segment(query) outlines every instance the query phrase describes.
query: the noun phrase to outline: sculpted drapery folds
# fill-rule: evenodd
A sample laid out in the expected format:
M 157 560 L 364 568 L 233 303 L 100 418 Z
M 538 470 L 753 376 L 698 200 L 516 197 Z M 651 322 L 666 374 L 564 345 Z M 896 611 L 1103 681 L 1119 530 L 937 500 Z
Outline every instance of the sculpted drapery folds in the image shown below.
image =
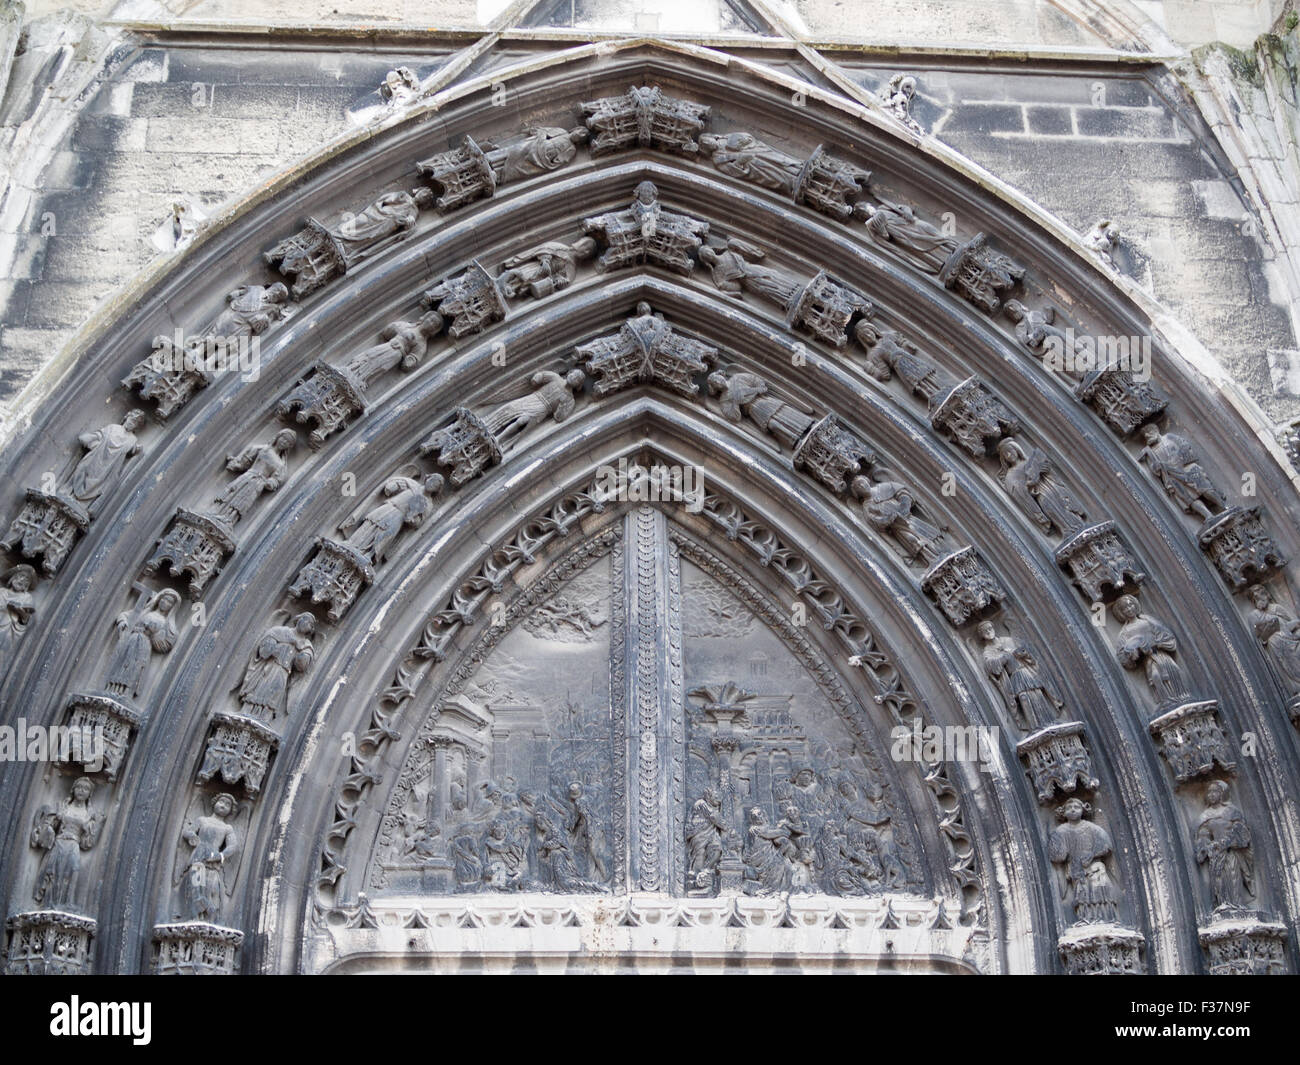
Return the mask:
M 285 712 L 289 685 L 295 673 L 305 673 L 313 662 L 314 652 L 310 637 L 315 631 L 315 618 L 309 612 L 295 616 L 292 625 L 272 626 L 262 635 L 250 655 L 238 693 L 242 712 L 269 723 Z
M 254 502 L 265 492 L 275 492 L 289 476 L 286 457 L 296 444 L 297 436 L 293 430 L 285 429 L 277 433 L 271 444 L 251 444 L 238 453 L 227 457 L 226 470 L 238 474 L 214 500 L 212 515 L 231 526 L 237 523 L 251 508 Z
M 140 452 L 140 445 L 136 432 L 144 422 L 144 413 L 138 410 L 130 410 L 120 424 L 111 424 L 79 436 L 79 443 L 85 452 L 57 493 L 70 498 L 89 510 L 102 494 L 118 481 L 128 460 Z
M 878 240 L 895 245 L 928 273 L 937 274 L 958 248 L 959 242 L 916 215 L 912 207 L 882 199 L 877 204 L 859 203 L 854 213 L 865 219 L 868 232 Z
M 1062 867 L 1063 878 L 1061 899 L 1069 904 L 1077 921 L 1085 923 L 1116 923 L 1118 919 L 1118 895 L 1104 861 L 1113 851 L 1113 842 L 1104 828 L 1084 818 L 1091 806 L 1078 799 L 1071 798 L 1058 808 L 1057 815 L 1062 821 L 1049 835 L 1048 848 L 1050 861 Z
M 92 809 L 90 801 L 95 785 L 89 777 L 79 777 L 71 784 L 68 796 L 56 807 L 43 806 L 38 813 L 31 834 L 31 846 L 45 852 L 37 877 L 33 898 L 38 905 L 53 909 L 76 908 L 83 853 L 96 845 L 103 823 L 103 814 Z
M 982 656 L 986 672 L 992 680 L 1014 718 L 1021 728 L 1028 731 L 1048 725 L 1057 719 L 1064 705 L 1051 683 L 1043 674 L 1032 650 L 1024 640 L 1010 636 L 998 636 L 992 622 L 985 620 L 976 629 L 984 645 Z
M 419 527 L 431 508 L 431 501 L 442 490 L 444 479 L 435 473 L 421 481 L 408 477 L 398 476 L 388 479 L 381 490 L 385 500 L 368 512 L 347 536 L 345 544 L 376 563 L 382 563 L 387 559 L 387 551 L 403 527 Z
M 1210 479 L 1200 464 L 1195 450 L 1187 439 L 1175 433 L 1162 433 L 1153 425 L 1146 425 L 1142 429 L 1143 448 L 1140 454 L 1172 499 L 1187 512 L 1197 514 L 1208 520 L 1227 505 L 1223 495 Z
M 1266 649 L 1271 661 L 1293 697 L 1300 694 L 1300 620 L 1273 601 L 1267 589 L 1261 585 L 1251 586 L 1249 594 L 1251 605 L 1248 617 L 1256 638 Z
M 179 918 L 183 920 L 198 920 L 219 923 L 222 918 L 224 899 L 233 886 L 233 869 L 242 844 L 239 833 L 230 821 L 239 806 L 232 795 L 222 792 L 211 799 L 211 814 L 202 815 L 186 825 L 182 837 L 190 849 L 180 872 L 179 885 Z
M 1121 626 L 1116 641 L 1117 654 L 1124 668 L 1142 673 L 1159 709 L 1163 710 L 1178 706 L 1190 696 L 1183 669 L 1176 659 L 1177 642 L 1171 629 L 1161 621 L 1142 613 L 1139 601 L 1133 595 L 1123 595 L 1112 605 L 1112 613 Z
M 0 667 L 8 661 L 19 639 L 26 630 L 35 612 L 32 590 L 35 583 L 35 572 L 30 565 L 21 564 L 8 570 L 0 580 Z
M 399 320 L 386 326 L 380 333 L 380 343 L 358 353 L 347 361 L 346 370 L 357 378 L 363 387 L 368 387 L 378 377 L 398 367 L 405 371 L 417 368 L 427 353 L 431 341 L 441 332 L 444 323 L 441 314 L 430 311 L 414 322 Z
M 1256 896 L 1254 863 L 1250 830 L 1240 809 L 1229 801 L 1229 787 L 1224 781 L 1215 780 L 1208 785 L 1205 796 L 1205 808 L 1198 820 L 1195 836 L 1196 857 L 1208 870 L 1213 901 L 1216 909 L 1247 910 L 1252 906 Z
M 1087 515 L 1053 471 L 1045 454 L 1039 448 L 1031 448 L 1028 454 L 1018 440 L 1009 438 L 1001 441 L 997 449 L 1001 465 L 1001 477 L 1007 492 L 1020 509 L 1045 531 L 1055 530 L 1065 538 L 1083 528 Z
M 147 596 L 134 610 L 121 613 L 115 621 L 118 638 L 109 666 L 105 688 L 110 694 L 134 698 L 139 695 L 151 655 L 169 652 L 176 642 L 177 632 L 173 612 L 180 602 L 180 594 L 171 589 L 164 589 Z

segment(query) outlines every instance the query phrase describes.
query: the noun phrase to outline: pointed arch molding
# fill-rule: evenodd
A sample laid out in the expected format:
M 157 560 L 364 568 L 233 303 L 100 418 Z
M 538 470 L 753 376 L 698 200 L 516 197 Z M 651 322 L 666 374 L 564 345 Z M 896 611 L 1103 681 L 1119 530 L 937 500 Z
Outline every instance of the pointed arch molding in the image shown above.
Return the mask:
M 612 549 L 621 516 L 635 503 L 590 492 L 601 470 L 622 460 L 703 470 L 706 504 L 699 514 L 666 504 L 675 533 L 767 611 L 803 607 L 790 639 L 829 670 L 828 680 L 877 754 L 889 754 L 892 728 L 920 723 L 999 730 L 991 765 L 941 758 L 887 765 L 888 791 L 914 831 L 926 872 L 922 897 L 875 890 L 816 911 L 796 895 L 766 940 L 767 903 L 736 898 L 722 920 L 751 928 L 758 951 L 803 951 L 828 924 L 836 953 L 982 971 L 1294 969 L 1297 658 L 1287 639 L 1295 605 L 1287 559 L 1300 554 L 1292 476 L 1274 458 L 1261 419 L 1190 363 L 1157 308 L 1090 260 L 1055 222 L 939 146 L 831 95 L 697 48 L 642 45 L 576 51 L 468 83 L 324 154 L 236 211 L 97 322 L 6 450 L 13 561 L 41 570 L 30 594 L 7 577 L 10 623 L 1 660 L 5 722 L 116 721 L 126 752 L 94 777 L 93 815 L 76 851 L 53 841 L 91 815 L 69 797 L 76 773 L 28 763 L 8 765 L 0 799 L 23 814 L 3 827 L 10 968 L 269 972 L 390 958 L 395 942 L 426 958 L 455 945 L 408 931 L 508 912 L 580 930 L 591 899 L 531 901 L 524 911 L 384 907 L 360 878 L 403 756 L 436 695 L 466 676 L 496 603 L 511 617 L 532 608 L 595 548 Z M 261 372 L 216 374 L 167 393 L 143 360 L 156 334 L 256 331 Z M 1044 340 L 1069 327 L 1078 336 L 1153 337 L 1153 382 L 1052 373 Z M 223 881 L 185 879 L 194 832 L 219 851 L 234 842 Z M 256 644 L 285 655 L 288 686 L 248 684 L 245 663 Z M 619 901 L 630 952 L 665 905 L 635 894 Z M 722 903 L 678 900 L 673 928 L 703 927 Z M 388 500 L 388 531 L 358 521 Z M 1233 834 L 1235 848 L 1207 856 L 1205 841 Z M 209 813 L 214 796 L 234 791 L 240 806 Z M 1087 801 L 1085 818 L 1065 819 L 1068 797 Z M 389 217 L 413 223 L 383 240 Z

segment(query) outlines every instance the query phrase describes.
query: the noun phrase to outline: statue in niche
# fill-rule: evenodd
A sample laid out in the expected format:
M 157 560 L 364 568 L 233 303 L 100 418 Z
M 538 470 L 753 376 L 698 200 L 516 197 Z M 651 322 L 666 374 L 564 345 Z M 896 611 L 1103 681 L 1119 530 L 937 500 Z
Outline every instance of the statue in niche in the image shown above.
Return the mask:
M 91 810 L 90 801 L 94 788 L 93 780 L 83 776 L 73 782 L 68 796 L 55 808 L 43 805 L 35 818 L 30 841 L 32 847 L 46 852 L 39 870 L 33 897 L 37 904 L 49 909 L 65 909 L 73 904 L 82 865 L 82 852 L 89 851 L 97 842 L 103 823 L 103 816 Z
M 281 429 L 270 444 L 252 444 L 236 455 L 227 456 L 226 470 L 239 474 L 214 500 L 212 515 L 226 524 L 233 525 L 243 517 L 262 493 L 276 491 L 287 480 L 288 468 L 286 457 L 296 444 L 298 435 L 292 429 Z
M 585 126 L 567 130 L 559 127 L 537 127 L 529 129 L 521 136 L 516 136 L 500 141 L 484 141 L 480 147 L 499 184 L 524 179 L 553 171 L 567 164 L 576 156 L 579 146 L 586 143 L 590 132 Z
M 724 135 L 706 134 L 699 136 L 699 145 L 711 154 L 713 164 L 720 172 L 732 177 L 793 196 L 799 184 L 806 162 L 785 153 L 744 131 L 738 131 Z
M 442 330 L 444 323 L 442 316 L 435 311 L 429 311 L 415 322 L 397 321 L 389 324 L 380 333 L 381 343 L 365 349 L 350 359 L 346 365 L 347 371 L 356 376 L 366 387 L 379 376 L 399 366 L 405 371 L 418 367 L 428 350 L 429 344 Z
M 1199 463 L 1197 452 L 1187 439 L 1175 433 L 1161 434 L 1154 425 L 1145 425 L 1142 430 L 1143 448 L 1139 457 L 1147 463 L 1170 497 L 1174 499 L 1185 512 L 1198 514 L 1207 521 L 1226 507 L 1226 500 Z
M 1262 585 L 1253 585 L 1248 595 L 1253 606 L 1247 615 L 1256 637 L 1263 646 L 1278 672 L 1291 688 L 1292 694 L 1300 693 L 1300 621 L 1277 604 L 1273 602 L 1267 589 Z
M 1117 654 L 1123 666 L 1131 670 L 1141 669 L 1160 710 L 1166 710 L 1178 706 L 1190 696 L 1182 668 L 1176 658 L 1177 644 L 1172 630 L 1162 622 L 1143 614 L 1137 598 L 1127 594 L 1122 596 L 1112 605 L 1112 613 L 1121 626 L 1117 639 Z
M 20 564 L 8 570 L 0 580 L 0 666 L 7 660 L 35 613 L 34 601 L 31 591 L 35 584 L 35 571 L 30 565 Z
M 305 611 L 294 618 L 292 624 L 270 627 L 262 636 L 250 655 L 238 693 L 242 712 L 264 721 L 272 721 L 286 710 L 289 685 L 294 674 L 306 672 L 313 660 L 313 646 L 309 638 L 315 631 L 315 617 Z
M 977 632 L 984 643 L 983 660 L 986 672 L 997 688 L 1013 718 L 1025 732 L 1049 725 L 1056 720 L 1064 705 L 1048 680 L 1044 677 L 1029 645 L 1021 639 L 1011 636 L 998 637 L 992 622 L 985 620 L 978 625 Z
M 596 242 L 590 237 L 583 237 L 571 245 L 556 241 L 546 242 L 505 261 L 496 281 L 502 293 L 509 298 L 516 298 L 526 293 L 535 298 L 541 298 L 568 287 L 577 276 L 578 262 L 590 259 L 597 250 Z
M 534 374 L 530 380 L 533 391 L 521 397 L 502 403 L 482 416 L 483 423 L 500 446 L 549 417 L 558 422 L 565 420 L 576 407 L 576 394 L 582 387 L 586 377 L 582 370 L 574 368 L 562 375 L 552 371 L 542 371 Z
M 180 876 L 180 919 L 220 923 L 224 897 L 232 889 L 235 864 L 241 845 L 239 833 L 229 821 L 239 808 L 232 794 L 222 792 L 212 798 L 210 814 L 201 816 L 184 828 L 183 839 L 191 848 Z
M 377 564 L 386 561 L 388 549 L 404 527 L 418 527 L 431 509 L 431 501 L 442 489 L 444 481 L 441 475 L 433 474 L 420 481 L 405 476 L 396 476 L 388 479 L 381 490 L 385 500 L 365 514 L 361 521 L 347 536 L 345 544 Z
M 111 424 L 94 431 L 82 434 L 79 438 L 80 446 L 86 451 L 64 483 L 56 492 L 59 496 L 74 500 L 88 510 L 109 487 L 120 478 L 126 462 L 141 450 L 135 431 L 144 423 L 145 414 L 137 409 L 131 409 L 125 416 L 121 424 Z
M 139 695 L 146 669 L 153 654 L 165 654 L 173 648 L 178 636 L 173 612 L 180 602 L 180 594 L 171 589 L 162 589 L 143 600 L 134 610 L 121 612 L 115 621 L 118 637 L 109 666 L 105 690 L 111 694 L 133 699 Z
M 233 339 L 259 335 L 285 316 L 289 297 L 288 288 L 282 283 L 277 282 L 267 286 L 255 285 L 241 286 L 231 291 L 226 297 L 227 305 L 203 333 L 203 338 L 212 337 L 228 342 Z
M 1048 841 L 1049 858 L 1053 863 L 1063 867 L 1064 881 L 1061 898 L 1071 904 L 1077 923 L 1118 923 L 1118 893 L 1103 860 L 1114 850 L 1111 838 L 1104 828 L 1082 818 L 1091 811 L 1091 805 L 1072 797 L 1057 809 L 1057 816 L 1063 822 L 1051 831 Z
M 937 547 L 944 535 L 943 530 L 914 513 L 915 503 L 911 488 L 899 482 L 887 479 L 873 484 L 866 476 L 858 475 L 851 483 L 852 492 L 862 500 L 862 508 L 869 524 L 878 531 L 889 536 L 900 545 L 909 564 L 932 566 L 939 558 Z
M 1243 910 L 1251 907 L 1255 898 L 1254 865 L 1250 830 L 1239 808 L 1229 801 L 1229 787 L 1224 781 L 1216 780 L 1208 785 L 1205 796 L 1206 807 L 1198 819 L 1195 837 L 1196 860 L 1207 866 L 1215 909 Z
M 713 372 L 708 378 L 709 391 L 717 396 L 721 412 L 729 421 L 740 422 L 746 415 L 762 429 L 772 435 L 787 448 L 792 450 L 815 421 L 810 414 L 770 392 L 767 382 L 757 375 L 746 372 Z
M 699 259 L 709 266 L 714 283 L 722 291 L 733 295 L 748 292 L 775 305 L 783 311 L 788 311 L 807 284 L 787 272 L 757 265 L 757 261 L 766 258 L 766 252 L 749 242 L 732 237 L 721 249 L 705 243 L 698 250 Z
M 1013 438 L 1005 438 L 997 445 L 997 453 L 1001 463 L 1000 477 L 1007 492 L 1020 509 L 1047 533 L 1054 528 L 1065 538 L 1081 529 L 1087 520 L 1085 511 L 1055 475 L 1043 451 L 1032 447 L 1027 454 L 1023 446 Z
M 919 266 L 928 273 L 937 274 L 958 248 L 959 242 L 930 223 L 918 217 L 911 206 L 881 199 L 877 205 L 862 202 L 855 206 L 855 214 L 865 219 L 867 229 L 875 239 L 894 245 L 907 254 Z
M 714 887 L 719 863 L 722 856 L 723 838 L 728 829 L 722 810 L 722 795 L 718 788 L 710 786 L 705 788 L 702 796 L 694 802 L 686 827 L 686 842 L 688 862 L 688 888 L 696 890 L 710 890 Z

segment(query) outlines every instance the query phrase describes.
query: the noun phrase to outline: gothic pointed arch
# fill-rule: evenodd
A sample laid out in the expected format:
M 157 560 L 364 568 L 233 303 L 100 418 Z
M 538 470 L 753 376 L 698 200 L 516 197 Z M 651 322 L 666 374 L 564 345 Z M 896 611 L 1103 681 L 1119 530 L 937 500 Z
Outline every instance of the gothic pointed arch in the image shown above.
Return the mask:
M 105 740 L 49 774 L 30 766 L 4 776 L 8 962 L 13 971 L 364 971 L 527 954 L 545 965 L 806 956 L 825 964 L 978 972 L 1291 970 L 1298 897 L 1292 803 L 1300 668 L 1289 560 L 1297 555 L 1295 476 L 1173 321 L 1031 204 L 899 118 L 703 47 L 634 43 L 585 47 L 464 82 L 268 185 L 86 331 L 9 447 L 4 710 Z

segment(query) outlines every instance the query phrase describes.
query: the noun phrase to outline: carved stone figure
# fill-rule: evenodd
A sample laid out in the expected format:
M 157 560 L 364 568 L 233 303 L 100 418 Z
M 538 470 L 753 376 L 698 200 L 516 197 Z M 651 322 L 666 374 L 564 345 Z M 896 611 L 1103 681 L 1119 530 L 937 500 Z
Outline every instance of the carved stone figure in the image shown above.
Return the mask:
M 746 132 L 738 131 L 723 135 L 704 134 L 699 137 L 699 144 L 704 150 L 710 152 L 713 164 L 720 172 L 731 177 L 794 196 L 805 161 L 787 154 Z
M 694 802 L 686 827 L 686 842 L 688 862 L 688 891 L 710 893 L 715 886 L 718 864 L 722 856 L 722 842 L 727 826 L 722 810 L 722 795 L 718 788 L 711 786 L 706 788 L 702 796 Z
M 1125 594 L 1112 605 L 1112 613 L 1121 626 L 1116 643 L 1117 656 L 1126 669 L 1141 670 L 1160 711 L 1176 707 L 1189 698 L 1188 686 L 1181 666 L 1176 659 L 1177 645 L 1173 632 L 1163 622 L 1143 614 L 1137 597 Z
M 231 525 L 236 524 L 249 510 L 262 493 L 273 492 L 283 485 L 289 472 L 286 457 L 296 444 L 298 435 L 291 429 L 283 429 L 278 432 L 270 444 L 250 444 L 239 453 L 227 457 L 226 470 L 239 474 L 214 500 L 212 517 Z
M 380 342 L 357 353 L 342 368 L 323 362 L 316 362 L 309 373 L 276 407 L 280 415 L 295 414 L 299 423 L 316 422 L 308 440 L 313 448 L 319 447 L 325 439 L 351 419 L 363 413 L 367 406 L 366 391 L 375 379 L 395 368 L 408 371 L 420 365 L 433 341 L 443 329 L 444 321 L 438 311 L 428 311 L 416 321 L 395 321 L 380 332 Z
M 1103 219 L 1098 221 L 1084 237 L 1084 243 L 1105 265 L 1114 266 L 1113 254 L 1117 247 L 1121 238 L 1121 233 L 1117 223 L 1107 219 Z
M 752 807 L 747 814 L 747 841 L 743 853 L 745 868 L 745 889 L 748 894 L 775 894 L 790 890 L 792 870 L 789 865 L 799 854 L 791 841 L 789 827 L 782 825 L 771 825 L 762 807 Z
M 556 170 L 572 161 L 581 145 L 587 142 L 590 132 L 585 126 L 567 130 L 557 127 L 534 127 L 521 135 L 497 141 L 484 141 L 481 145 L 485 156 L 497 179 L 498 185 L 520 180 Z
M 879 198 L 879 204 L 859 203 L 854 213 L 865 219 L 868 232 L 876 239 L 894 245 L 907 255 L 915 264 L 928 273 L 938 274 L 961 245 L 958 240 L 941 232 L 937 227 L 918 217 L 911 206 Z
M 917 88 L 916 77 L 896 72 L 890 79 L 886 88 L 882 89 L 879 95 L 888 112 L 909 131 L 917 135 L 924 135 L 925 131 L 917 121 L 910 115 L 910 107 Z
M 152 354 L 137 363 L 122 383 L 126 388 L 138 388 L 141 398 L 156 400 L 156 415 L 164 421 L 213 379 L 208 357 L 223 347 L 228 356 L 232 346 L 249 338 L 259 336 L 288 313 L 289 290 L 279 282 L 267 286 L 257 285 L 240 286 L 226 295 L 227 305 L 202 333 L 178 347 L 176 339 L 162 335 L 154 337 Z
M 1273 602 L 1267 589 L 1262 585 L 1255 585 L 1250 589 L 1249 596 L 1252 606 L 1247 615 L 1256 638 L 1261 643 L 1292 698 L 1293 712 L 1300 692 L 1300 620 Z
M 173 611 L 180 602 L 180 594 L 171 589 L 164 589 L 141 600 L 133 610 L 120 613 L 115 622 L 118 638 L 109 666 L 105 689 L 112 695 L 133 699 L 139 695 L 147 667 L 153 654 L 166 654 L 176 643 L 177 633 Z
M 665 208 L 659 203 L 657 187 L 651 181 L 641 181 L 628 208 L 583 219 L 584 233 L 601 235 L 608 246 L 597 260 L 597 269 L 608 270 L 649 262 L 688 274 L 694 267 L 692 256 L 697 252 L 709 230 L 709 223 Z
M 82 852 L 89 851 L 97 842 L 104 818 L 90 807 L 90 799 L 95 785 L 89 777 L 78 777 L 71 785 L 68 796 L 57 807 L 43 806 L 35 817 L 30 840 L 32 847 L 46 852 L 39 870 L 33 895 L 37 904 L 50 909 L 66 909 L 75 907 L 75 897 L 82 865 Z
M 191 849 L 182 869 L 179 884 L 180 907 L 178 917 L 183 920 L 196 920 L 221 923 L 224 899 L 232 888 L 236 862 L 241 846 L 240 834 L 230 822 L 237 809 L 237 801 L 228 793 L 221 793 L 212 798 L 210 815 L 201 816 L 184 827 L 183 840 Z
M 9 662 L 19 640 L 35 613 L 34 601 L 31 591 L 35 583 L 35 572 L 30 565 L 21 564 L 10 569 L 0 579 L 0 668 Z
M 126 462 L 141 450 L 135 431 L 144 423 L 144 412 L 134 409 L 127 412 L 121 424 L 111 424 L 80 436 L 79 443 L 86 452 L 57 491 L 63 497 L 73 499 L 89 512 L 102 493 L 120 479 Z
M 977 233 L 970 241 L 958 247 L 939 272 L 939 278 L 945 286 L 990 314 L 996 314 L 1001 305 L 1001 292 L 1015 288 L 1023 278 L 1024 268 L 1007 256 L 988 247 L 984 233 Z
M 1048 679 L 1044 677 L 1029 645 L 1019 638 L 1011 636 L 998 636 L 992 621 L 980 622 L 977 631 L 984 644 L 983 659 L 986 672 L 997 688 L 1014 720 L 1027 732 L 1056 721 L 1064 704 Z
M 373 580 L 374 566 L 385 562 L 389 548 L 403 528 L 420 526 L 430 509 L 430 502 L 441 490 L 445 480 L 435 473 L 421 481 L 402 476 L 390 477 L 382 487 L 383 501 L 367 512 L 354 529 L 351 522 L 341 528 L 351 531 L 343 543 L 323 537 L 316 540 L 317 553 L 302 569 L 289 589 L 290 595 L 299 596 L 310 593 L 313 603 L 329 602 L 328 616 L 331 621 L 338 621 L 354 601 L 361 588 Z
M 905 559 L 913 566 L 931 566 L 939 559 L 938 547 L 944 536 L 943 530 L 922 518 L 915 511 L 915 500 L 911 489 L 900 482 L 889 480 L 872 483 L 865 475 L 853 478 L 851 488 L 855 496 L 862 500 L 862 508 L 869 524 L 878 531 L 892 538 L 901 548 Z
M 1195 513 L 1208 520 L 1226 507 L 1226 499 L 1201 467 L 1196 451 L 1187 439 L 1175 433 L 1162 434 L 1154 425 L 1145 425 L 1142 430 L 1143 448 L 1139 457 L 1147 463 L 1168 494 L 1188 513 Z
M 292 287 L 293 296 L 300 299 L 374 255 L 391 243 L 408 235 L 415 223 L 421 209 L 432 205 L 435 197 L 430 189 L 422 187 L 409 191 L 394 191 L 382 195 L 358 212 L 331 227 L 310 218 L 306 228 L 279 243 L 264 254 L 265 261 L 279 270 L 282 275 L 295 277 Z
M 575 347 L 593 381 L 593 388 L 597 396 L 604 396 L 635 384 L 653 383 L 692 397 L 699 389 L 694 378 L 706 371 L 717 353 L 716 349 L 677 332 L 652 310 L 649 304 L 643 301 L 637 304 L 635 317 L 627 320 L 615 335 L 598 338 Z
M 1021 510 L 1046 532 L 1055 530 L 1066 538 L 1082 528 L 1088 516 L 1069 491 L 1056 477 L 1045 454 L 1039 448 L 1030 448 L 1028 455 L 1018 440 L 1008 437 L 998 444 L 997 451 L 1001 464 L 1001 480 L 1008 494 Z
M 265 722 L 272 721 L 286 711 L 288 689 L 294 673 L 306 673 L 313 660 L 313 647 L 309 638 L 315 631 L 315 618 L 309 613 L 301 613 L 294 618 L 292 625 L 274 626 L 266 630 L 251 652 L 238 693 L 242 712 Z
M 0 547 L 10 550 L 18 547 L 25 558 L 42 557 L 42 570 L 51 577 L 59 570 L 79 535 L 89 527 L 94 506 L 102 494 L 121 478 L 124 466 L 141 449 L 135 431 L 144 421 L 143 411 L 129 410 L 121 424 L 112 424 L 79 436 L 79 444 L 85 452 L 68 476 L 57 486 L 53 495 L 32 488 L 26 489 L 24 506 L 12 523 Z
M 602 882 L 608 879 L 606 852 L 602 818 L 593 811 L 591 799 L 585 794 L 581 782 L 570 782 L 566 798 L 570 808 L 567 828 L 575 855 L 580 865 L 588 869 L 593 878 Z
M 482 415 L 483 422 L 496 440 L 498 445 L 502 446 L 534 425 L 548 418 L 558 422 L 564 421 L 576 407 L 576 394 L 582 387 L 586 377 L 581 370 L 571 369 L 562 375 L 552 371 L 541 371 L 530 377 L 531 393 L 499 405 Z
M 1254 869 L 1250 830 L 1239 808 L 1229 801 L 1229 788 L 1225 782 L 1216 780 L 1207 786 L 1205 797 L 1206 807 L 1198 819 L 1195 837 L 1197 862 L 1205 865 L 1209 874 L 1212 895 L 1216 909 L 1243 910 L 1251 908 L 1255 898 Z
M 1071 798 L 1058 808 L 1057 815 L 1063 822 L 1049 834 L 1048 847 L 1050 861 L 1063 867 L 1064 880 L 1061 898 L 1070 904 L 1077 921 L 1084 923 L 1118 923 L 1117 891 L 1103 860 L 1112 853 L 1113 846 L 1110 836 L 1102 827 L 1083 819 L 1091 807 L 1078 798 Z
M 409 67 L 401 66 L 389 71 L 378 89 L 381 97 L 390 104 L 401 105 L 416 99 L 420 92 L 420 81 Z
M 577 276 L 577 264 L 591 258 L 597 250 L 596 242 L 591 237 L 584 237 L 571 244 L 555 241 L 545 242 L 505 261 L 495 281 L 506 298 L 516 298 L 526 294 L 539 299 L 568 287 Z
M 592 135 L 591 152 L 593 157 L 633 147 L 649 148 L 689 155 L 697 154 L 700 146 L 694 139 L 703 128 L 710 113 L 709 107 L 669 96 L 657 86 L 633 86 L 622 96 L 601 98 L 581 104 L 585 122 Z
M 480 332 L 491 324 L 504 318 L 507 312 L 507 306 L 495 280 L 476 259 L 462 273 L 446 279 L 424 293 L 422 300 L 425 306 L 436 307 L 438 314 L 449 322 L 448 332 L 455 340 L 467 334 Z

